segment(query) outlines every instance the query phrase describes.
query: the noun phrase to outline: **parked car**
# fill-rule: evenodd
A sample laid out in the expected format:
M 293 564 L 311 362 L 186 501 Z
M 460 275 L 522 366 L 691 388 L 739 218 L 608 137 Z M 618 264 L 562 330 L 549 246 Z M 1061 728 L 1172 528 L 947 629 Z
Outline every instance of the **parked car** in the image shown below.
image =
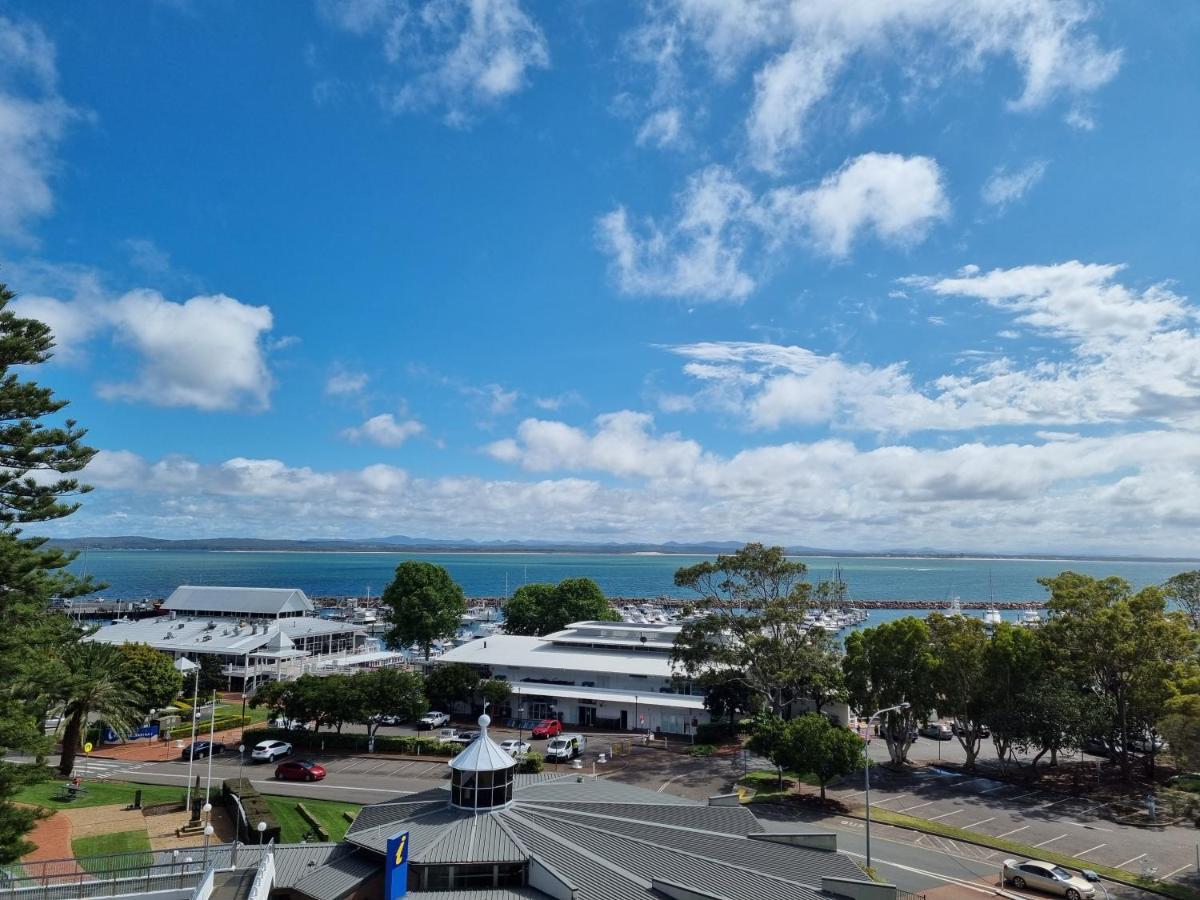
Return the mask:
M 439 728 L 448 724 L 451 718 L 448 714 L 438 711 L 429 711 L 418 722 L 418 728 L 424 728 L 428 729 Z
M 532 738 L 537 739 L 546 739 L 554 737 L 562 733 L 562 723 L 554 719 L 544 719 L 534 726 L 531 732 Z
M 586 739 L 582 734 L 572 733 L 570 734 L 563 734 L 549 741 L 545 754 L 548 759 L 563 760 L 568 760 L 580 755 L 586 747 Z
M 467 731 L 458 731 L 451 740 L 464 746 L 474 741 L 479 735 L 478 731 L 469 730 Z
M 1005 882 L 1010 883 L 1019 891 L 1028 887 L 1066 897 L 1070 900 L 1082 900 L 1095 897 L 1095 887 L 1081 876 L 1073 875 L 1063 868 L 1050 863 L 1030 860 L 1022 861 L 1008 859 L 1003 862 L 1002 876 Z
M 920 730 L 920 735 L 929 738 L 937 740 L 952 740 L 954 735 L 950 725 L 939 722 L 929 722 L 922 726 Z
M 397 726 L 404 723 L 405 718 L 397 715 L 376 715 L 371 717 L 371 721 L 379 725 L 386 726 Z
M 952 733 L 957 736 L 964 735 L 968 733 L 967 725 L 956 719 L 951 724 Z M 975 727 L 975 732 L 978 737 L 986 739 L 990 737 L 990 730 L 986 724 L 979 723 Z
M 291 731 L 304 731 L 306 728 L 306 723 L 296 719 L 276 718 L 272 723 L 274 727 Z
M 523 740 L 512 739 L 501 742 L 499 746 L 510 755 L 518 758 L 528 753 L 532 750 L 532 746 Z
M 1119 744 L 1111 744 L 1103 738 L 1099 737 L 1093 737 L 1087 739 L 1083 744 L 1081 748 L 1082 752 L 1089 755 L 1098 756 L 1106 758 L 1110 758 L 1119 753 Z
M 226 748 L 225 744 L 221 742 L 211 742 L 206 740 L 195 742 L 181 752 L 181 758 L 185 760 L 190 759 L 199 759 L 204 758 L 212 754 L 217 754 L 225 752 Z
M 310 760 L 291 760 L 279 764 L 275 769 L 274 777 L 279 780 L 306 781 L 310 782 L 323 779 L 326 775 L 326 771 L 324 767 Z
M 1163 741 L 1158 735 L 1150 733 L 1143 733 L 1145 734 L 1131 737 L 1129 743 L 1129 749 L 1135 752 L 1144 754 L 1152 752 L 1157 753 L 1164 749 L 1165 745 Z
M 252 761 L 273 762 L 292 753 L 292 744 L 276 740 L 268 740 L 258 743 L 253 749 L 251 757 Z

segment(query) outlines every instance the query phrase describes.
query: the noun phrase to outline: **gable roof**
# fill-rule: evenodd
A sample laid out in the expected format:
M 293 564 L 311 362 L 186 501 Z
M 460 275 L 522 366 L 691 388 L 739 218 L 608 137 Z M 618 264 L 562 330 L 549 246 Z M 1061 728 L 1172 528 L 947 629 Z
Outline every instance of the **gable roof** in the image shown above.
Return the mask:
M 313 612 L 314 606 L 301 589 L 183 585 L 177 588 L 163 604 L 163 609 L 184 613 L 204 611 L 231 614 L 274 615 L 289 612 Z

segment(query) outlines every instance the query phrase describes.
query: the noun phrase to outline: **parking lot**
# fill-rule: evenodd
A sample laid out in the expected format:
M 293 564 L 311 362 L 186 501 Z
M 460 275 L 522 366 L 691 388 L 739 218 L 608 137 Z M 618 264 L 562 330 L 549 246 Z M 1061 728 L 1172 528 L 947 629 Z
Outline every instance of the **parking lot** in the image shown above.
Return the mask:
M 1002 838 L 1074 857 L 1080 866 L 1096 863 L 1164 879 L 1179 879 L 1195 873 L 1200 832 L 1191 827 L 1165 826 L 1150 829 L 1119 824 L 1103 817 L 1103 803 L 999 782 L 983 777 L 969 777 L 932 766 L 897 775 L 878 768 L 872 780 L 871 805 L 959 828 L 981 835 Z M 846 786 L 830 794 L 851 806 L 862 806 L 865 792 L 860 785 Z

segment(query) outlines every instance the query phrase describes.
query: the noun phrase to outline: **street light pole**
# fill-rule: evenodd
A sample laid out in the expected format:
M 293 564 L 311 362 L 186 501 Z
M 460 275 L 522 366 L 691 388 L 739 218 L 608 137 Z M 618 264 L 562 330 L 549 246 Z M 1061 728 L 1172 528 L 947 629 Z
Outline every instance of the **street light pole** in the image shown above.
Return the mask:
M 872 868 L 870 828 L 871 824 L 870 809 L 870 776 L 871 762 L 868 754 L 865 760 L 864 770 L 865 774 L 865 829 L 866 863 L 867 870 Z M 867 721 L 867 743 L 869 746 L 871 722 L 883 714 L 909 708 L 910 703 L 904 702 L 898 705 L 876 711 Z
M 177 660 L 174 665 L 176 669 L 182 673 L 194 672 L 194 698 L 192 712 L 191 745 L 188 750 L 188 780 L 186 796 L 186 804 L 189 817 L 191 814 L 192 784 L 192 772 L 194 757 L 194 748 L 197 722 L 196 715 L 196 708 L 198 701 L 199 678 L 201 667 L 184 656 Z

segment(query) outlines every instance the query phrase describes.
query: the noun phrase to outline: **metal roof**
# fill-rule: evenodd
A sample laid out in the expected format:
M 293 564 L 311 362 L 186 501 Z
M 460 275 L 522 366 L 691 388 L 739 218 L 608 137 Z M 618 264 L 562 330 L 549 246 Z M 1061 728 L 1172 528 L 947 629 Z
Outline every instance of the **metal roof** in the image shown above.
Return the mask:
M 704 697 L 699 695 L 655 692 L 638 692 L 630 690 L 620 690 L 546 684 L 522 681 L 509 681 L 515 696 L 543 696 L 567 699 L 584 699 L 632 704 L 636 703 L 644 706 L 665 707 L 699 710 L 704 709 Z
M 241 624 L 238 618 L 171 618 L 161 616 L 152 618 L 103 626 L 83 640 L 114 644 L 145 643 L 164 652 L 199 653 L 214 653 L 240 655 L 261 653 L 272 658 L 305 655 L 292 649 L 293 642 L 304 637 L 351 632 L 365 632 L 363 627 L 310 616 L 300 616 L 262 622 Z
M 339 844 L 340 851 L 322 862 L 306 863 L 306 872 L 289 884 L 285 884 L 280 874 L 280 860 L 283 848 L 276 850 L 276 875 L 274 886 L 278 888 L 287 887 L 316 900 L 337 900 L 366 881 L 377 877 L 380 871 L 379 857 L 364 851 L 357 852 L 346 844 Z
M 314 606 L 301 589 L 183 585 L 177 588 L 163 604 L 164 609 L 180 612 L 196 611 L 211 612 L 223 612 L 231 614 L 276 615 L 286 612 L 313 612 Z
M 487 728 L 492 720 L 486 714 L 479 717 L 478 722 L 480 729 L 479 735 L 448 763 L 451 768 L 458 771 L 489 772 L 508 770 L 516 767 L 516 760 L 496 744 L 487 734 Z
M 469 641 L 444 653 L 433 662 L 438 664 L 456 662 L 480 665 L 542 669 L 580 673 L 627 674 L 671 678 L 673 673 L 670 655 L 666 652 L 601 650 L 583 647 L 575 648 L 549 643 L 546 638 L 497 634 Z

